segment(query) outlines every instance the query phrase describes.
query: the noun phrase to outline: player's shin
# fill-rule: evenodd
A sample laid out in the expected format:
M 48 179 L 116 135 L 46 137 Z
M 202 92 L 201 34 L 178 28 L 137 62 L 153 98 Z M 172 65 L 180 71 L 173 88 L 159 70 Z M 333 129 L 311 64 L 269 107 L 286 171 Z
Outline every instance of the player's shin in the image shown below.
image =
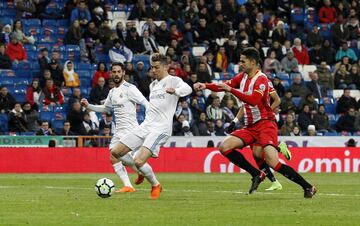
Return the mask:
M 113 163 L 113 167 L 116 173 L 117 174 L 124 185 L 125 186 L 129 187 L 133 187 L 131 183 L 128 175 L 126 169 L 121 162 L 119 162 L 114 164 Z
M 260 170 L 264 172 L 265 173 L 267 178 L 272 182 L 275 182 L 276 180 L 275 176 L 274 175 L 271 171 L 270 168 L 267 163 L 263 160 L 255 159 L 256 161 L 256 163 Z
M 237 166 L 245 170 L 253 176 L 251 177 L 254 177 L 260 174 L 260 171 L 251 165 L 245 158 L 241 153 L 235 150 L 229 150 L 221 153 L 224 155 L 229 161 L 233 163 Z
M 142 165 L 138 164 L 138 168 L 139 170 L 149 182 L 152 186 L 156 186 L 160 184 L 155 175 L 153 171 L 151 166 L 148 164 L 146 163 L 141 166 Z
M 291 167 L 286 165 L 279 162 L 278 163 L 273 170 L 275 170 L 280 173 L 287 178 L 292 181 L 300 185 L 304 190 L 307 189 L 312 188 L 312 185 L 307 182 L 303 177 L 292 168 Z

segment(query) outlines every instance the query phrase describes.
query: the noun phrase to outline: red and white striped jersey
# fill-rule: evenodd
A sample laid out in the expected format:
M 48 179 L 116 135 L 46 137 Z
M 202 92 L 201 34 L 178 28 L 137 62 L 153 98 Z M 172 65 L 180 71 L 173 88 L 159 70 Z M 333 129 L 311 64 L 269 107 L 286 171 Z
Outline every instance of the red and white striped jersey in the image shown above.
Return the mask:
M 268 80 L 267 76 L 258 70 L 255 75 L 255 76 L 250 79 L 247 74 L 243 72 L 238 74 L 232 79 L 226 82 L 230 87 L 237 89 L 241 92 L 248 95 L 252 95 L 253 92 L 259 92 L 262 96 L 260 104 L 253 106 L 244 102 L 243 101 L 244 111 L 244 122 L 246 126 L 252 125 L 261 120 L 275 120 L 274 113 L 270 106 L 270 93 L 277 91 L 273 87 L 272 82 Z

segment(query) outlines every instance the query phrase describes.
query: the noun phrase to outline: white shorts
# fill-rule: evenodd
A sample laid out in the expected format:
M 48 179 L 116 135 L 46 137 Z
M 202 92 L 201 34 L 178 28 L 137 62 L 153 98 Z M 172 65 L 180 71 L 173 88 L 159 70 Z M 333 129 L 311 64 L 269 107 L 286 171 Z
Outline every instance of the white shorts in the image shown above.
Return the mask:
M 114 135 L 112 136 L 111 141 L 109 145 L 109 150 L 110 152 L 112 148 L 113 148 L 120 142 L 121 138 L 125 136 L 127 134 L 132 132 L 128 130 L 125 131 L 121 131 L 121 132 L 116 131 Z M 135 153 L 138 150 L 136 149 L 128 153 L 133 157 L 134 157 Z
M 160 147 L 164 145 L 169 138 L 170 136 L 164 134 L 152 132 L 143 133 L 140 131 L 135 132 L 137 133 L 133 132 L 128 133 L 120 139 L 120 142 L 127 146 L 128 147 L 133 151 L 138 149 L 142 146 L 143 146 L 149 149 L 152 153 L 152 157 L 157 158 L 159 154 L 160 150 Z

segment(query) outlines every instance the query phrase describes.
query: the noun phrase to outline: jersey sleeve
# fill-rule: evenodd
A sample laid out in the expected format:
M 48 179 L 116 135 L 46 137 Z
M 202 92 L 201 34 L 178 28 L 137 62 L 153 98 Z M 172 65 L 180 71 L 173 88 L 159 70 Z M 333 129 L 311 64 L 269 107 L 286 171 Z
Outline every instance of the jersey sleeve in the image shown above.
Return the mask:
M 265 76 L 259 76 L 256 80 L 254 84 L 253 91 L 253 92 L 257 92 L 261 94 L 263 96 L 266 90 L 269 89 L 269 85 L 268 80 Z
M 276 92 L 275 87 L 274 89 L 273 83 L 269 80 L 268 80 L 269 94 Z
M 104 103 L 104 106 L 107 108 L 112 108 L 112 98 L 113 90 L 114 89 L 110 90 L 106 99 Z
M 234 88 L 239 88 L 240 84 L 241 81 L 243 77 L 243 73 L 240 73 L 238 74 L 233 78 L 232 79 L 225 82 L 225 84 L 226 84 L 231 87 Z
M 149 103 L 140 91 L 134 86 L 130 86 L 129 91 L 129 99 L 134 102 L 138 104 L 139 104 L 143 105 L 147 110 L 148 106 L 148 102 Z
M 188 95 L 192 93 L 192 88 L 180 78 L 178 77 L 173 77 L 175 78 L 174 81 L 175 94 L 181 97 L 187 96 Z

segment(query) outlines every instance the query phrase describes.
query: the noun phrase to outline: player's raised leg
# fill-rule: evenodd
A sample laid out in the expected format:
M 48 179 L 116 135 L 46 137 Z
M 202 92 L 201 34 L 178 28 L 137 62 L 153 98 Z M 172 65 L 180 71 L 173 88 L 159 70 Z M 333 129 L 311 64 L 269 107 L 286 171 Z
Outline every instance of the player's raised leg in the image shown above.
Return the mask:
M 224 141 L 220 144 L 219 149 L 224 156 L 231 162 L 237 166 L 245 170 L 252 175 L 252 184 L 249 191 L 250 194 L 254 192 L 265 177 L 265 174 L 261 171 L 252 166 L 239 151 L 235 150 L 235 148 L 243 148 L 245 145 L 244 141 L 240 138 L 235 136 L 229 136 L 224 139 Z

